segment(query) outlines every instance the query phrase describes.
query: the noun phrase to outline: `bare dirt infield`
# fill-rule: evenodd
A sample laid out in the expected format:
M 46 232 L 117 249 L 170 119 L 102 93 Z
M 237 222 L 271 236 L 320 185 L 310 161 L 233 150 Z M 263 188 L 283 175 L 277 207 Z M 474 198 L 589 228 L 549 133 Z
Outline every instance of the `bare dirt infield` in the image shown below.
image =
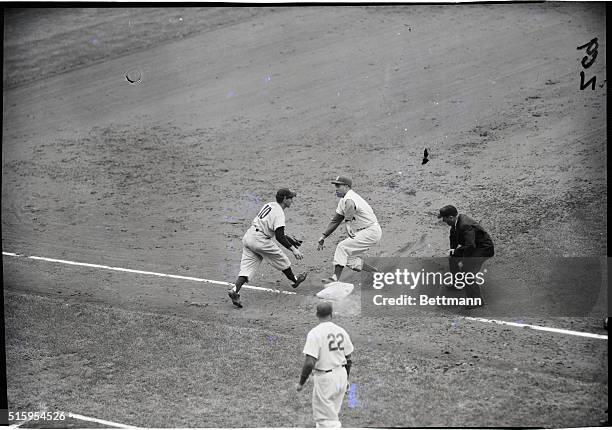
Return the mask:
M 445 255 L 448 229 L 436 224 L 435 211 L 448 202 L 481 221 L 496 241 L 496 257 L 509 268 L 529 256 L 606 256 L 606 160 L 605 7 L 591 2 L 505 5 L 215 9 L 90 9 L 20 11 L 5 14 L 4 104 L 2 150 L 2 239 L 4 251 L 233 282 L 238 270 L 242 235 L 258 209 L 283 185 L 296 189 L 298 196 L 287 213 L 288 231 L 304 239 L 305 259 L 294 266 L 310 272 L 308 281 L 291 296 L 244 290 L 245 310 L 232 309 L 223 287 L 15 259 L 3 258 L 9 409 L 27 410 L 40 405 L 144 427 L 235 427 L 312 426 L 308 392 L 296 396 L 291 390 L 299 373 L 304 336 L 314 323 L 313 309 L 322 276 L 329 273 L 334 244 L 344 236 L 338 229 L 323 252 L 316 252 L 316 240 L 337 205 L 329 179 L 338 174 L 352 175 L 356 189 L 375 209 L 383 229 L 383 241 L 371 254 L 391 253 L 427 233 L 430 245 L 422 255 Z M 342 423 L 348 426 L 597 426 L 607 405 L 607 342 L 479 324 L 442 316 L 400 320 L 358 316 L 358 291 L 338 306 L 337 319 L 351 333 L 357 346 L 354 379 L 359 399 L 344 405 Z M 601 319 L 606 313 L 606 296 L 586 318 L 542 319 L 535 323 L 601 333 Z M 582 52 L 575 48 L 598 36 L 599 56 L 589 72 L 598 77 L 596 90 L 579 91 Z M 290 289 L 282 275 L 264 265 L 254 285 L 277 289 Z M 124 75 L 135 68 L 142 72 L 142 82 L 130 85 Z M 420 165 L 423 148 L 429 148 L 431 163 Z M 238 405 L 236 414 L 223 412 L 228 404 Z

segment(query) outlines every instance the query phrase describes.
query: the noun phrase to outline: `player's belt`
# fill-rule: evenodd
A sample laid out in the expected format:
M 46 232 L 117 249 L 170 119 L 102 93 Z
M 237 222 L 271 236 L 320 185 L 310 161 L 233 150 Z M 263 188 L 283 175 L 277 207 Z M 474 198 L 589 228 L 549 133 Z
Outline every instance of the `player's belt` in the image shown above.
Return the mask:
M 368 228 L 377 224 L 379 223 L 373 223 L 369 225 L 362 228 L 357 229 L 356 231 L 360 231 Z
M 316 371 L 323 373 L 329 373 L 333 371 L 333 369 L 325 370 L 317 369 L 313 369 Z M 341 365 L 343 366 L 337 366 L 340 367 L 345 367 L 345 365 Z

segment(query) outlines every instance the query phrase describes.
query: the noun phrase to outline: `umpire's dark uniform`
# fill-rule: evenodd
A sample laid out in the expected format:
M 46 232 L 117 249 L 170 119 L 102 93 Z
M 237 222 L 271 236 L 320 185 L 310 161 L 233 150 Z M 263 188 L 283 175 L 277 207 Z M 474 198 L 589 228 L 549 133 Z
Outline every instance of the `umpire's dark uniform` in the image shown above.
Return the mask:
M 450 241 L 450 248 L 455 250 L 449 258 L 450 269 L 452 273 L 461 272 L 470 272 L 474 273 L 479 272 L 485 260 L 494 256 L 494 245 L 490 236 L 475 220 L 464 214 L 457 214 L 456 208 L 450 205 L 440 209 L 440 217 L 452 215 L 456 216 L 456 223 L 451 228 L 449 237 Z M 467 297 L 481 297 L 480 286 L 474 283 L 465 287 Z M 458 267 L 459 260 L 463 262 L 463 268 Z

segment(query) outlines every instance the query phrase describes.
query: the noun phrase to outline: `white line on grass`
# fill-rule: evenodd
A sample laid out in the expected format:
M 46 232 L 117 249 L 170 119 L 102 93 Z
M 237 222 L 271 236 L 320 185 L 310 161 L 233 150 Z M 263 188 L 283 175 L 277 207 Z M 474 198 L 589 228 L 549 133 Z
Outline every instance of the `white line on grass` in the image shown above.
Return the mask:
M 100 424 L 114 427 L 119 428 L 129 429 L 133 429 L 137 428 L 137 427 L 113 422 L 95 418 L 85 416 L 68 412 L 66 413 L 68 417 L 73 418 L 79 420 L 93 422 Z
M 145 271 L 95 264 L 56 259 L 44 257 L 32 256 L 26 256 L 21 254 L 6 252 L 2 252 L 3 256 L 20 257 L 36 260 L 63 264 L 86 267 L 103 269 L 115 271 L 162 277 L 199 282 L 228 286 L 232 286 L 235 285 L 227 282 L 199 278 Z M 278 290 L 250 285 L 243 285 L 242 288 L 243 288 L 289 295 L 295 295 L 295 292 Z
M 481 318 L 473 317 L 463 317 L 466 319 L 476 321 L 512 326 L 517 327 L 528 328 L 541 331 L 553 332 L 563 334 L 586 337 L 590 338 L 603 339 L 608 339 L 608 335 L 602 335 L 585 332 L 581 332 L 562 329 L 546 327 L 520 323 L 510 322 L 499 320 Z

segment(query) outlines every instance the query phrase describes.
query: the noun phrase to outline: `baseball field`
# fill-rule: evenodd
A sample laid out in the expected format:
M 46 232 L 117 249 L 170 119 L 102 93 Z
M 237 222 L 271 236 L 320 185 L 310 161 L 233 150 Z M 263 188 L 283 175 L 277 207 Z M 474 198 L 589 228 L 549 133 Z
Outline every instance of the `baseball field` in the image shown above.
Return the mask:
M 306 333 L 317 324 L 315 313 L 322 278 L 331 275 L 334 246 L 347 235 L 339 228 L 318 252 L 317 241 L 338 205 L 331 180 L 339 174 L 353 178 L 353 189 L 371 204 L 384 233 L 369 257 L 391 256 L 424 238 L 412 257 L 442 257 L 448 253 L 448 227 L 437 220 L 438 209 L 449 203 L 481 222 L 495 242 L 495 257 L 488 264 L 508 279 L 537 279 L 550 259 L 589 257 L 603 261 L 601 285 L 607 286 L 607 157 L 606 6 L 599 2 L 524 4 L 266 7 L 4 9 L 2 208 L 3 289 L 8 407 L 18 428 L 217 427 L 312 427 L 311 385 L 296 394 Z M 344 427 L 590 427 L 608 420 L 608 340 L 601 322 L 608 313 L 607 287 L 586 291 L 590 305 L 581 315 L 525 311 L 501 317 L 482 310 L 428 313 L 404 318 L 361 315 L 360 275 L 347 272 L 345 280 L 356 285 L 352 295 L 334 303 L 334 321 L 349 331 L 355 347 L 350 384 L 340 417 Z M 286 214 L 287 232 L 304 240 L 302 261 L 291 258 L 295 272 L 308 271 L 308 279 L 294 291 L 282 274 L 265 264 L 242 292 L 243 310 L 233 307 L 225 290 L 238 274 L 244 233 L 259 210 L 283 186 L 298 192 Z M 515 309 L 525 298 L 511 288 L 484 290 L 492 305 Z M 529 310 L 547 308 L 546 300 L 532 299 Z M 425 147 L 431 161 L 421 164 Z M 34 419 L 32 411 L 52 413 Z

